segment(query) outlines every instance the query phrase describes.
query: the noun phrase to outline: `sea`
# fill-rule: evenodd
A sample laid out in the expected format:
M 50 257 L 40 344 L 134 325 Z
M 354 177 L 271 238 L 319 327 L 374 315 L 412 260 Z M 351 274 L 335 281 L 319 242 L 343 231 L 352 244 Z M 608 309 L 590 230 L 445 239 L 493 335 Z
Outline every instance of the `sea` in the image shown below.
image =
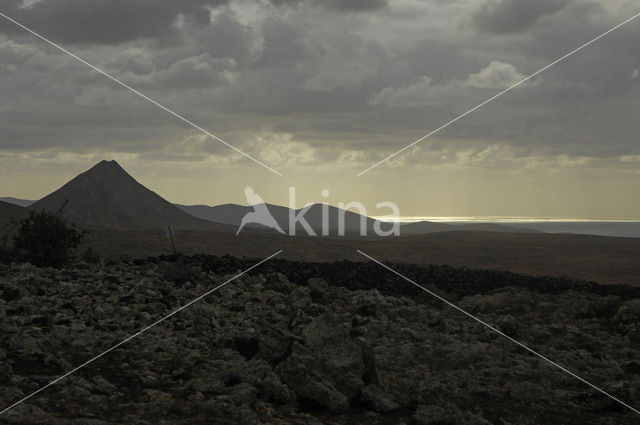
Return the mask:
M 399 217 L 397 221 L 408 223 L 420 221 L 427 221 L 453 224 L 490 223 L 501 224 L 513 227 L 538 230 L 547 233 L 566 233 L 621 237 L 640 237 L 640 218 L 587 218 L 565 217 L 535 217 L 489 216 L 469 217 L 413 216 L 411 217 Z M 382 220 L 391 221 L 385 217 L 381 217 Z

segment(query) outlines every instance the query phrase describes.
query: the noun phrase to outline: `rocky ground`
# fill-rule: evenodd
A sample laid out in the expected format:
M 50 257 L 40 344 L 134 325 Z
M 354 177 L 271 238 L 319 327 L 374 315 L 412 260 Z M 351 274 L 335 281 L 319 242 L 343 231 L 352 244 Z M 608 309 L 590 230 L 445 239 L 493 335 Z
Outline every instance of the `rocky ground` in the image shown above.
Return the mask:
M 320 265 L 273 261 L 230 283 L 0 416 L 0 423 L 15 424 L 585 424 L 639 424 L 637 414 L 372 263 L 356 264 L 345 262 Z M 165 258 L 107 265 L 79 264 L 64 270 L 44 269 L 26 265 L 0 266 L 0 410 L 218 285 L 253 262 L 231 258 L 201 257 Z M 636 408 L 640 405 L 640 290 L 629 287 L 596 285 L 563 280 L 440 267 L 414 268 L 399 265 L 403 272 L 477 316 Z

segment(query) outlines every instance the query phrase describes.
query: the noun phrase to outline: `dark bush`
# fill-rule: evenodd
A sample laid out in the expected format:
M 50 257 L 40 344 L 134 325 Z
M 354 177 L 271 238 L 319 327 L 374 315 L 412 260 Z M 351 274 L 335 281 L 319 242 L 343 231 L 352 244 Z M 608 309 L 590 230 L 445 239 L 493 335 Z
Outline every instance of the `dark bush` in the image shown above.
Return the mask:
M 11 251 L 2 246 L 0 246 L 0 263 L 9 263 L 12 259 L 12 255 Z
M 18 232 L 14 239 L 14 251 L 17 259 L 28 262 L 38 266 L 62 267 L 70 262 L 72 252 L 82 241 L 84 233 L 73 224 L 68 222 L 61 211 L 56 213 L 42 211 L 40 212 L 31 212 L 29 217 L 21 222 Z
M 19 222 L 11 220 L 6 222 L 0 226 L 0 263 L 10 263 L 13 259 L 13 236 L 16 232 L 19 225 Z
M 88 247 L 83 253 L 81 256 L 82 261 L 83 261 L 90 264 L 96 264 L 100 263 L 101 258 L 99 254 L 94 250 L 90 247 Z
M 123 253 L 118 257 L 118 261 L 125 264 L 130 265 L 133 263 L 134 259 L 131 255 L 127 253 Z

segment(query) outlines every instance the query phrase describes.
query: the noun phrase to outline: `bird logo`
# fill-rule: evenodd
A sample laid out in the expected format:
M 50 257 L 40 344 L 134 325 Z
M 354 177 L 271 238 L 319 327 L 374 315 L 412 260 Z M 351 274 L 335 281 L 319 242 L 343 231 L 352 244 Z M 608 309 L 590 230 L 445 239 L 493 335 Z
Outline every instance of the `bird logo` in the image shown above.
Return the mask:
M 252 223 L 259 224 L 274 229 L 280 233 L 284 234 L 285 233 L 271 214 L 263 200 L 253 189 L 252 187 L 245 187 L 244 191 L 248 204 L 252 206 L 253 210 L 245 214 L 236 233 L 237 236 L 245 225 Z

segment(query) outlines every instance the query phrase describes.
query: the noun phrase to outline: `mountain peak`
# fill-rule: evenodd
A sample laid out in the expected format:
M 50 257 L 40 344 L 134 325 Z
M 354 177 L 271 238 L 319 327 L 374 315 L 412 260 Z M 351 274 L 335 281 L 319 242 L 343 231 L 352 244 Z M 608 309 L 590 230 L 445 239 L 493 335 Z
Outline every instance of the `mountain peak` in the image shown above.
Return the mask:
M 115 165 L 119 166 L 119 165 L 116 160 L 102 160 L 96 165 Z
M 176 207 L 138 182 L 114 160 L 103 160 L 68 182 L 64 186 L 30 206 L 34 210 L 58 211 L 64 205 L 64 212 L 70 220 L 78 224 L 117 228 L 139 229 L 147 228 L 165 229 L 168 224 L 176 228 L 198 230 L 212 229 L 217 230 L 221 226 L 194 217 Z
M 86 171 L 80 174 L 77 178 L 82 178 L 94 180 L 96 182 L 101 182 L 114 181 L 114 179 L 122 183 L 128 180 L 130 182 L 134 182 L 135 180 L 131 175 L 114 160 L 102 160 Z
M 116 160 L 102 160 L 92 167 L 89 171 L 96 169 L 107 169 L 120 170 L 124 171 L 124 170 Z

